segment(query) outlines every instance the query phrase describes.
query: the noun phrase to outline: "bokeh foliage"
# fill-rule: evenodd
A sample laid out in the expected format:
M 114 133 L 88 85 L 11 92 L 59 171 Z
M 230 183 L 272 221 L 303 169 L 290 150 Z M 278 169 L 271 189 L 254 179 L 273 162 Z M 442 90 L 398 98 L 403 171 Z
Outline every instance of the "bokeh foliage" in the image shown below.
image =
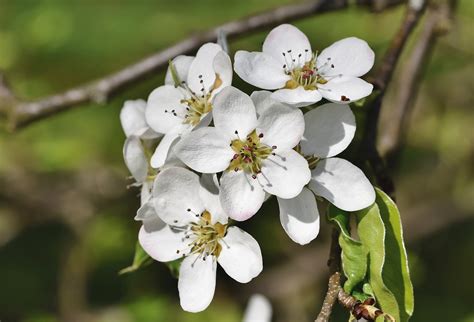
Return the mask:
M 164 73 L 158 73 L 154 77 L 125 92 L 105 106 L 88 105 L 56 116 L 13 134 L 0 133 L 0 320 L 5 321 L 57 321 L 62 317 L 86 310 L 87 321 L 239 321 L 246 298 L 238 295 L 241 286 L 218 272 L 218 293 L 209 309 L 197 315 L 183 313 L 179 307 L 175 281 L 164 265 L 154 264 L 136 273 L 118 277 L 117 272 L 131 262 L 139 225 L 132 220 L 138 204 L 137 189 L 125 189 L 130 182 L 121 155 L 123 139 L 118 117 L 123 99 L 145 97 L 151 90 L 162 83 Z M 455 24 L 450 34 L 440 41 L 425 73 L 418 102 L 396 176 L 399 207 L 403 218 L 429 213 L 435 222 L 443 216 L 460 216 L 457 224 L 439 228 L 432 235 L 407 244 L 415 290 L 415 311 L 412 321 L 472 321 L 474 314 L 472 304 L 474 279 L 471 271 L 474 248 L 474 182 L 473 107 L 474 1 L 460 1 Z M 33 99 L 103 76 L 189 35 L 224 22 L 288 2 L 283 0 L 218 1 L 214 0 L 150 1 L 51 1 L 1 0 L 0 5 L 0 68 L 6 72 L 16 92 L 23 97 Z M 318 50 L 343 37 L 356 36 L 366 39 L 380 57 L 397 27 L 403 12 L 400 8 L 376 15 L 353 8 L 345 11 L 309 18 L 296 23 L 308 36 Z M 270 204 L 244 227 L 260 241 L 264 254 L 266 271 L 290 261 L 292 254 L 324 241 L 329 224 L 323 221 L 321 237 L 308 246 L 302 247 L 292 244 L 281 229 L 274 203 Z M 258 50 L 265 34 L 261 32 L 231 43 L 231 49 Z M 385 103 L 388 109 L 397 108 L 393 104 L 400 84 L 394 83 Z M 308 319 L 314 317 L 319 301 L 305 308 Z M 421 231 L 432 222 L 409 221 L 417 225 L 412 231 Z M 312 295 L 315 299 L 326 289 L 323 281 Z M 347 319 L 340 310 L 338 319 Z

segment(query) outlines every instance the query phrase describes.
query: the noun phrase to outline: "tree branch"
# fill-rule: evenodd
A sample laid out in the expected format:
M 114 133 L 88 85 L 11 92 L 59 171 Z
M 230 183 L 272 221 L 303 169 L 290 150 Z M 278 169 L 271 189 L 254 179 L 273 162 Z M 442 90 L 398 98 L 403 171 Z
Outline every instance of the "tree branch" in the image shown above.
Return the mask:
M 393 181 L 384 161 L 380 155 L 376 147 L 377 135 L 377 131 L 382 103 L 387 87 L 393 75 L 396 66 L 409 37 L 420 19 L 425 6 L 417 7 L 419 6 L 408 5 L 405 16 L 386 53 L 375 76 L 371 81 L 378 92 L 367 107 L 368 109 L 365 122 L 365 126 L 358 163 L 362 165 L 367 161 L 372 169 L 374 174 L 376 183 L 388 194 L 394 199 L 395 190 Z
M 229 22 L 203 33 L 189 37 L 142 60 L 123 69 L 90 83 L 67 90 L 61 93 L 33 101 L 13 100 L 9 99 L 0 92 L 0 113 L 7 118 L 7 126 L 10 131 L 20 128 L 39 120 L 82 104 L 91 103 L 104 103 L 122 90 L 129 87 L 146 78 L 167 66 L 169 60 L 179 55 L 194 52 L 203 44 L 207 42 L 215 42 L 220 32 L 225 33 L 229 39 L 237 38 L 252 32 L 294 20 L 329 11 L 344 9 L 348 6 L 348 0 L 313 0 L 304 3 L 287 5 L 259 14 L 242 19 Z M 358 1 L 360 6 L 368 6 L 374 8 L 375 0 Z M 387 7 L 402 3 L 404 0 L 389 0 Z
M 389 168 L 393 168 L 397 162 L 399 153 L 402 145 L 405 140 L 406 127 L 411 115 L 420 85 L 423 72 L 429 62 L 431 54 L 439 36 L 444 35 L 449 29 L 451 25 L 452 4 L 444 3 L 437 7 L 431 6 L 428 9 L 421 34 L 400 74 L 398 95 L 394 104 L 395 108 L 391 113 L 389 122 L 383 126 L 384 131 L 378 143 L 380 148 L 381 154 L 386 160 Z
M 341 278 L 340 270 L 341 270 L 341 250 L 338 239 L 339 237 L 339 231 L 335 228 L 333 228 L 332 232 L 330 252 L 328 263 L 330 274 L 328 285 L 328 289 L 325 296 L 321 310 L 316 319 L 315 322 L 324 322 L 328 321 L 332 313 L 332 309 L 338 298 L 339 293 L 341 290 L 340 282 Z
M 84 103 L 103 103 L 120 91 L 140 81 L 167 66 L 169 60 L 179 55 L 194 52 L 205 42 L 215 42 L 219 33 L 223 32 L 231 39 L 285 22 L 291 21 L 318 13 L 345 8 L 348 0 L 314 0 L 308 2 L 284 6 L 259 14 L 242 19 L 229 22 L 203 33 L 192 36 L 179 42 L 119 71 L 85 85 L 73 88 L 59 94 L 54 95 L 35 101 L 27 102 L 18 100 L 14 102 L 13 107 L 9 106 L 9 128 L 13 130 L 24 126 L 33 122 Z M 7 102 L 0 96 L 0 110 L 6 111 L 6 105 L 12 105 L 11 101 Z

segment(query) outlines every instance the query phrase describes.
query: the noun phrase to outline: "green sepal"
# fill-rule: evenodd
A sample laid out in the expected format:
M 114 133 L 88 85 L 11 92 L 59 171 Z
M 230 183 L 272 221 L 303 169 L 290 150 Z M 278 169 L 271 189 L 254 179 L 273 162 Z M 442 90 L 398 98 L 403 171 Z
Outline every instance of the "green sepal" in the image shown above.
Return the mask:
M 153 259 L 145 252 L 141 246 L 137 240 L 135 248 L 135 252 L 133 261 L 131 265 L 119 271 L 119 275 L 120 275 L 133 272 L 152 263 Z
M 169 70 L 173 80 L 175 87 L 177 87 L 181 85 L 181 80 L 176 69 L 172 60 L 169 60 Z

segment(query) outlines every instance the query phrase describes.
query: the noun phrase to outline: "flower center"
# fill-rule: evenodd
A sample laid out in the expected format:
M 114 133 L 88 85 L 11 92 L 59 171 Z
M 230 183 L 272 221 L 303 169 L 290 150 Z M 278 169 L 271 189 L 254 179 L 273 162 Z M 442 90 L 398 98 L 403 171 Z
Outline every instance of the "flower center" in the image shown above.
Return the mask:
M 199 254 L 202 256 L 204 261 L 207 256 L 212 255 L 218 257 L 222 248 L 220 242 L 225 235 L 227 226 L 218 222 L 214 224 L 211 224 L 211 215 L 207 210 L 200 214 L 195 215 L 199 217 L 199 221 L 190 224 L 185 235 L 185 239 L 189 239 L 190 241 L 187 245 L 190 249 L 187 255 L 194 254 Z M 177 254 L 182 251 L 177 250 Z M 187 212 L 191 212 L 190 208 Z
M 255 129 L 243 140 L 239 138 L 232 141 L 230 145 L 235 153 L 227 170 L 230 171 L 232 170 L 237 171 L 242 170 L 248 173 L 251 173 L 255 179 L 257 174 L 261 172 L 262 161 L 272 154 L 273 154 L 273 150 L 277 148 L 276 146 L 270 147 L 260 142 L 260 139 L 263 137 L 263 133 L 257 134 Z M 234 133 L 238 135 L 237 131 Z
M 209 113 L 212 109 L 212 105 L 210 101 L 211 92 L 206 95 L 202 95 L 201 97 L 197 97 L 196 95 L 192 95 L 189 99 L 180 101 L 181 103 L 187 105 L 186 112 L 184 118 L 183 123 L 188 124 L 195 126 L 199 123 L 203 115 Z
M 328 71 L 335 66 L 330 62 L 331 58 L 328 58 L 327 62 L 318 68 L 317 65 L 317 53 L 313 53 L 309 54 L 309 50 L 305 48 L 304 58 L 302 52 L 295 56 L 290 49 L 286 52 L 282 52 L 286 63 L 283 66 L 284 72 L 292 78 L 285 83 L 285 88 L 292 89 L 302 86 L 306 90 L 314 90 L 318 89 L 318 84 L 326 84 L 331 76 L 326 75 Z
M 184 124 L 189 124 L 195 126 L 200 122 L 203 116 L 212 111 L 211 97 L 214 90 L 220 87 L 223 83 L 219 75 L 220 74 L 215 74 L 215 80 L 208 92 L 206 90 L 203 84 L 204 84 L 203 76 L 199 74 L 198 78 L 200 83 L 203 87 L 201 89 L 199 94 L 191 90 L 187 85 L 185 81 L 183 81 L 178 85 L 188 92 L 190 98 L 181 100 L 181 104 L 187 105 L 183 121 Z M 176 116 L 178 114 L 172 113 Z

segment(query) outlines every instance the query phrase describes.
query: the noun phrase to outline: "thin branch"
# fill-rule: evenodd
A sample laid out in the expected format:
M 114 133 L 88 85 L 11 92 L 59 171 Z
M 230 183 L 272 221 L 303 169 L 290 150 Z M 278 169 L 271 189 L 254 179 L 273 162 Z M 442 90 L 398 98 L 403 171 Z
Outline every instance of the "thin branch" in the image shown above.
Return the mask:
M 362 140 L 361 151 L 359 154 L 359 163 L 365 163 L 367 160 L 373 171 L 376 182 L 381 188 L 393 198 L 395 191 L 393 181 L 384 161 L 376 148 L 377 130 L 382 103 L 387 87 L 392 77 L 402 52 L 406 44 L 408 39 L 421 17 L 424 7 L 415 7 L 409 5 L 404 18 L 387 51 L 375 76 L 371 81 L 378 92 L 369 105 L 365 122 L 364 136 Z
M 328 285 L 328 289 L 325 296 L 321 310 L 316 319 L 315 322 L 324 322 L 328 321 L 332 313 L 332 309 L 334 305 L 338 299 L 338 295 L 341 290 L 340 282 L 341 278 L 340 269 L 341 271 L 341 250 L 338 239 L 339 237 L 339 231 L 335 228 L 333 228 L 332 233 L 330 252 L 328 263 L 330 274 Z
M 36 101 L 28 102 L 17 101 L 10 115 L 9 125 L 12 130 L 22 127 L 35 121 L 68 109 L 78 105 L 92 102 L 97 103 L 103 103 L 123 89 L 128 87 L 140 81 L 167 66 L 169 60 L 179 55 L 190 53 L 197 50 L 201 45 L 207 42 L 216 42 L 219 32 L 225 33 L 229 39 L 240 37 L 246 34 L 283 23 L 310 16 L 314 14 L 345 8 L 348 0 L 314 0 L 307 2 L 284 6 L 259 14 L 242 19 L 229 22 L 203 33 L 192 36 L 179 42 L 119 71 L 85 85 L 70 89 L 62 93 L 47 97 Z M 4 104 L 0 96 L 0 105 Z
M 391 113 L 389 122 L 383 126 L 384 131 L 379 141 L 379 145 L 381 154 L 387 161 L 389 168 L 393 168 L 396 164 L 401 147 L 405 140 L 406 127 L 411 115 L 420 85 L 423 72 L 428 64 L 434 47 L 439 36 L 443 35 L 448 31 L 451 24 L 452 7 L 448 4 L 444 3 L 436 8 L 432 6 L 428 8 L 426 17 L 420 37 L 402 69 L 398 82 L 400 85 L 394 105 L 395 107 Z
M 205 42 L 216 42 L 219 32 L 225 33 L 229 39 L 237 38 L 256 31 L 283 23 L 330 11 L 345 9 L 348 5 L 348 0 L 313 0 L 304 3 L 287 5 L 259 14 L 242 19 L 229 22 L 203 33 L 192 36 L 179 42 L 119 71 L 87 84 L 73 88 L 61 93 L 30 102 L 19 100 L 6 100 L 0 93 L 0 113 L 8 119 L 8 128 L 12 131 L 39 120 L 82 104 L 91 103 L 98 103 L 102 104 L 122 90 L 129 87 L 146 78 L 167 66 L 169 60 L 179 55 L 195 52 Z M 358 5 L 372 7 L 377 0 L 364 0 Z M 389 0 L 389 7 L 403 2 L 403 0 Z

